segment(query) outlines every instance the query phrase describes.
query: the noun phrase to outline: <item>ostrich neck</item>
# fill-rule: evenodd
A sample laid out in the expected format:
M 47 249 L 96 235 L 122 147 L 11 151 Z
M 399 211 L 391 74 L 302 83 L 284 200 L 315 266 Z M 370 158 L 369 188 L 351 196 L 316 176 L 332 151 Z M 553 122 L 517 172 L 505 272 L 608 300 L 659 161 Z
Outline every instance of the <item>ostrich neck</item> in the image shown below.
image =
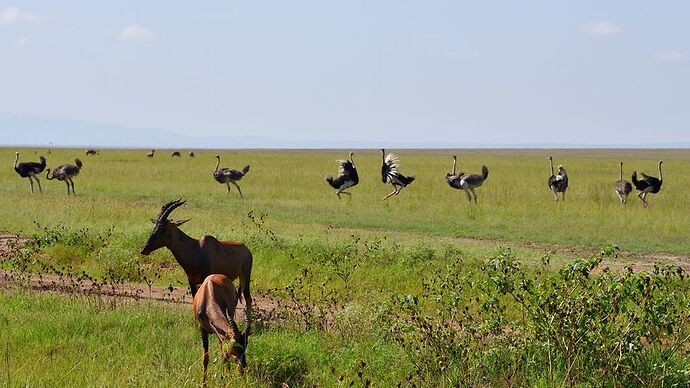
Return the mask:
M 550 159 L 550 168 L 551 176 L 552 176 L 556 175 L 554 174 L 553 161 L 554 160 Z
M 15 169 L 17 169 L 17 168 L 19 157 L 18 153 L 15 157 L 14 166 Z
M 659 178 L 660 182 L 663 181 L 662 172 L 662 168 L 661 163 L 659 163 L 658 168 Z
M 624 165 L 620 164 L 620 179 L 622 182 L 623 178 L 623 166 Z
M 456 165 L 457 161 L 458 160 L 454 159 L 453 164 L 452 175 L 456 175 Z
M 217 164 L 216 164 L 214 172 L 217 172 L 219 167 L 220 162 L 220 158 L 217 158 Z

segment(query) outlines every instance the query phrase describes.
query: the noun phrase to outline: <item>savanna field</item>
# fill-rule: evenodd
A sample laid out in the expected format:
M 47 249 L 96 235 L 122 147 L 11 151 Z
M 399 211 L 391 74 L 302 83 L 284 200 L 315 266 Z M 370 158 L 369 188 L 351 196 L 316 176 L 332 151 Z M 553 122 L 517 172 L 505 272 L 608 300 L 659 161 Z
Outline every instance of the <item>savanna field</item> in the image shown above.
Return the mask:
M 146 257 L 138 254 L 163 203 L 183 197 L 188 202 L 171 214 L 171 219 L 192 219 L 180 228 L 190 236 L 244 241 L 253 253 L 252 292 L 261 302 L 247 352 L 248 370 L 243 374 L 223 366 L 216 340 L 212 337 L 209 385 L 276 386 L 369 386 L 687 386 L 690 382 L 690 285 L 685 274 L 690 268 L 690 195 L 690 150 L 387 150 L 400 156 L 401 171 L 417 178 L 397 196 L 381 201 L 393 188 L 380 182 L 381 159 L 378 150 L 355 150 L 354 160 L 361 179 L 349 198 L 338 199 L 323 177 L 337 173 L 336 160 L 347 157 L 347 151 L 195 151 L 195 157 L 171 158 L 170 151 L 158 150 L 153 160 L 145 157 L 147 150 L 102 150 L 99 156 L 85 156 L 82 149 L 3 149 L 0 156 L 7 168 L 0 169 L 0 233 L 24 238 L 5 247 L 0 268 L 13 279 L 0 284 L 0 380 L 6 386 L 116 386 L 129 385 L 198 386 L 201 381 L 201 343 L 188 299 L 181 303 L 141 298 L 116 298 L 74 290 L 39 291 L 22 280 L 27 273 L 95 280 L 116 288 L 138 283 L 146 289 L 185 291 L 185 274 L 165 247 Z M 82 172 L 74 179 L 76 196 L 68 196 L 65 183 L 40 178 L 44 194 L 30 194 L 28 180 L 20 178 L 11 167 L 17 150 L 22 162 L 47 157 L 48 168 L 82 159 Z M 657 160 L 664 160 L 663 189 L 647 197 L 651 206 L 643 208 L 633 192 L 624 206 L 614 193 L 619 161 L 624 161 L 626 181 L 634 169 L 657 177 Z M 463 191 L 451 189 L 444 178 L 458 154 L 458 171 L 479 173 L 483 164 L 489 167 L 488 181 L 476 191 L 480 202 L 469 204 Z M 567 169 L 570 182 L 566 202 L 555 202 L 546 184 L 549 173 L 548 154 Z M 213 180 L 216 153 L 221 155 L 221 167 L 252 167 L 240 183 L 244 197 Z

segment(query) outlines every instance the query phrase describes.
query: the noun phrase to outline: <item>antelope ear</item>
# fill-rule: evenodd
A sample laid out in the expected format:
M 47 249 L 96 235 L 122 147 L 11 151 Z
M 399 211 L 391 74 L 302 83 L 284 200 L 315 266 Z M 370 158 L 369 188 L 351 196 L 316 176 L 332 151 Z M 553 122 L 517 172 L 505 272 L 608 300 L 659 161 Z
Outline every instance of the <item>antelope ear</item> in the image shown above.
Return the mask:
M 157 220 L 155 219 L 150 219 L 150 221 L 154 224 L 158 223 L 157 222 Z
M 185 220 L 171 220 L 170 222 L 174 225 L 178 227 L 182 225 L 191 220 L 192 219 L 189 219 Z

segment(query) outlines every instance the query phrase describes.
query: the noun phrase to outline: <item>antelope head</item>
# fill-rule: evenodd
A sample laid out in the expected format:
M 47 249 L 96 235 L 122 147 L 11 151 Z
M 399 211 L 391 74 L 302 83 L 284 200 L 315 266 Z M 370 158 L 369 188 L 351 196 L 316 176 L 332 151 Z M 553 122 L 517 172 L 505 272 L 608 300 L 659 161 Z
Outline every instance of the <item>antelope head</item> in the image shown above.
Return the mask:
M 186 201 L 180 199 L 168 203 L 163 206 L 157 219 L 151 219 L 151 222 L 155 225 L 146 243 L 139 252 L 144 255 L 148 255 L 152 252 L 167 245 L 170 241 L 173 231 L 189 220 L 169 220 L 168 217 L 172 211 L 186 202 Z
M 249 323 L 241 333 L 234 319 L 230 319 L 229 322 L 232 329 L 232 334 L 234 342 L 230 348 L 226 353 L 225 360 L 234 359 L 238 364 L 238 368 L 240 372 L 243 372 L 247 366 L 245 353 L 248 343 L 249 329 L 250 331 Z

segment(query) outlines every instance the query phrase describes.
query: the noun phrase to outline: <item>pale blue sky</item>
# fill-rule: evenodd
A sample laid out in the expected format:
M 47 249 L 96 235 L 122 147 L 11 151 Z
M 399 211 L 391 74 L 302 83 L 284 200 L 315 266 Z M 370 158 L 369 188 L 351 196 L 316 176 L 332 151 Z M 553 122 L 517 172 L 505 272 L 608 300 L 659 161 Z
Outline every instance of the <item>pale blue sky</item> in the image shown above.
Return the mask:
M 690 1 L 679 1 L 242 1 L 175 2 L 167 1 L 0 1 L 0 113 L 72 119 L 211 136 L 250 135 L 290 140 L 432 142 L 499 144 L 532 143 L 627 144 L 690 142 Z

